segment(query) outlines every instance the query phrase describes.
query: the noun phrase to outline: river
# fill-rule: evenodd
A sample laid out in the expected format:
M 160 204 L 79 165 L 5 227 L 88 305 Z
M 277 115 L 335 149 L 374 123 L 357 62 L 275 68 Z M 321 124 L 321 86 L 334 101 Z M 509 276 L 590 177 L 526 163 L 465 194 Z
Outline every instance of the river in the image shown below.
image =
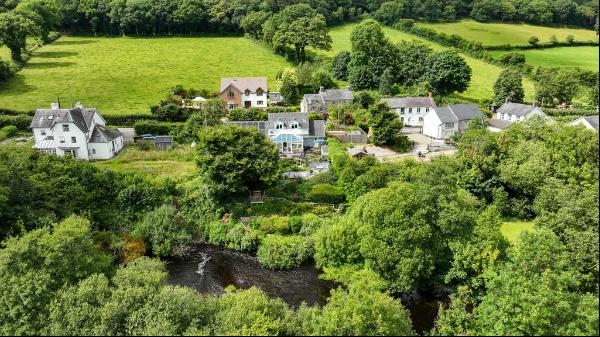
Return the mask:
M 324 305 L 334 284 L 319 278 L 320 271 L 311 264 L 306 263 L 295 269 L 282 271 L 275 271 L 261 267 L 254 255 L 230 250 L 205 244 L 197 244 L 186 258 L 174 259 L 168 262 L 169 284 L 187 286 L 205 294 L 220 295 L 228 285 L 233 285 L 237 288 L 244 289 L 255 286 L 261 289 L 269 296 L 280 298 L 293 307 L 297 307 L 300 303 L 305 302 L 310 305 Z M 419 334 L 431 329 L 436 316 L 439 303 L 444 300 L 431 296 L 415 294 L 401 297 L 403 304 L 410 312 L 413 323 L 413 327 Z

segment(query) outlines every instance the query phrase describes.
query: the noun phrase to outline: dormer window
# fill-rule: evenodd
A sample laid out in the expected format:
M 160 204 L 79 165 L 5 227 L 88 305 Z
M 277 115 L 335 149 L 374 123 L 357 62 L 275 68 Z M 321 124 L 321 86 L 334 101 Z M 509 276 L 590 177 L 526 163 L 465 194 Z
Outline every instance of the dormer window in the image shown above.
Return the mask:
M 63 124 L 62 126 L 63 132 L 69 132 L 69 125 L 67 124 Z
M 284 123 L 282 122 L 277 122 L 275 126 L 276 129 L 283 129 L 284 127 Z
M 245 92 L 246 97 L 247 96 L 250 96 L 251 91 L 247 89 Z
M 299 125 L 299 122 L 297 121 L 292 121 L 290 125 L 290 128 L 293 129 L 298 129 Z
M 263 96 L 263 92 L 264 93 L 261 89 L 258 89 L 256 93 L 258 97 L 259 96 Z

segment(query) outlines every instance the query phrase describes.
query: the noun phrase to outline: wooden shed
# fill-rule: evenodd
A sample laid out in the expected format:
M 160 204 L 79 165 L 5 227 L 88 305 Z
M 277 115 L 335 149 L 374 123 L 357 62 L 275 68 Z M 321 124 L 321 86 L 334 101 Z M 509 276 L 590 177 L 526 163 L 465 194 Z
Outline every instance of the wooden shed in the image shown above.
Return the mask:
M 169 149 L 172 148 L 173 144 L 173 136 L 156 136 L 155 143 L 155 149 L 158 151 L 164 151 Z

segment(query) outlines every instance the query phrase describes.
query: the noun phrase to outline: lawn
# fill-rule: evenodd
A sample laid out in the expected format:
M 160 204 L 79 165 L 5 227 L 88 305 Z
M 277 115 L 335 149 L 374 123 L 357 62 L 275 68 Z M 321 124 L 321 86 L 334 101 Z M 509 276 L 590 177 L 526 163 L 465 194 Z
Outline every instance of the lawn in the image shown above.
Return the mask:
M 520 221 L 512 221 L 510 222 L 505 222 L 502 224 L 501 231 L 506 238 L 509 242 L 514 243 L 518 240 L 521 233 L 525 232 L 529 232 L 534 230 L 534 225 L 532 222 Z
M 461 36 L 466 39 L 480 42 L 484 45 L 488 46 L 507 45 L 528 45 L 528 41 L 531 36 L 537 36 L 541 43 L 548 43 L 552 35 L 555 35 L 559 41 L 565 41 L 568 35 L 573 35 L 576 41 L 598 41 L 594 30 L 537 26 L 524 24 L 488 23 L 482 23 L 470 20 L 462 20 L 462 21 L 451 23 L 418 23 L 417 26 L 421 27 L 430 28 L 448 34 L 453 34 Z
M 497 66 L 489 64 L 477 59 L 469 57 L 463 54 L 463 56 L 472 69 L 472 78 L 470 87 L 465 92 L 458 95 L 463 98 L 476 101 L 487 98 L 491 98 L 493 95 L 492 87 L 502 69 Z M 332 56 L 341 51 L 346 50 L 351 51 L 350 33 L 356 24 L 348 24 L 332 28 L 330 32 L 333 41 L 332 46 L 332 50 L 324 52 L 318 51 L 324 55 Z M 384 27 L 385 34 L 394 42 L 399 42 L 403 40 L 418 40 L 430 46 L 436 50 L 441 50 L 446 49 L 446 47 L 413 35 L 402 32 L 388 27 Z M 526 92 L 526 99 L 529 100 L 533 99 L 534 89 L 533 83 L 525 78 L 524 85 Z
M 594 71 L 598 71 L 599 63 L 599 48 L 591 46 L 589 47 L 563 47 L 547 49 L 523 50 L 517 52 L 525 54 L 527 62 L 528 63 L 534 66 L 565 67 L 580 67 L 580 68 Z M 509 51 L 493 51 L 491 53 L 493 57 L 498 58 Z
M 269 78 L 269 85 L 273 87 L 276 73 L 288 65 L 288 61 L 274 53 L 268 48 L 242 37 L 203 36 L 193 37 L 133 38 L 129 37 L 62 37 L 53 43 L 36 50 L 26 67 L 5 84 L 0 84 L 0 107 L 22 110 L 30 110 L 41 107 L 47 107 L 60 96 L 61 102 L 69 104 L 80 101 L 86 106 L 99 108 L 105 115 L 116 115 L 136 113 L 149 113 L 149 107 L 165 97 L 171 87 L 178 84 L 199 89 L 204 88 L 217 92 L 221 77 L 236 76 L 265 76 Z M 8 52 L 0 50 L 0 56 Z
M 93 162 L 99 168 L 107 168 L 115 171 L 136 173 L 151 179 L 169 177 L 181 181 L 194 175 L 197 171 L 197 167 L 194 159 L 194 150 L 190 147 L 186 145 L 180 145 L 170 150 L 164 151 L 158 151 L 150 150 L 146 151 L 140 150 L 137 146 L 133 145 L 128 147 L 113 160 Z

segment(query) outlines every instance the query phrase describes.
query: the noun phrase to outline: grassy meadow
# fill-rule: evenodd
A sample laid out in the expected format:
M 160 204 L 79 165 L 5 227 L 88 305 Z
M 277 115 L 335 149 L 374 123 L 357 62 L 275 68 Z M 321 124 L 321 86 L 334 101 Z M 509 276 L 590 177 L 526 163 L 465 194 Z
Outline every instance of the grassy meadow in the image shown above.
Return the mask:
M 535 66 L 562 67 L 577 67 L 593 71 L 598 71 L 599 63 L 599 48 L 593 46 L 585 47 L 562 47 L 546 49 L 524 50 L 520 50 L 517 52 L 525 54 L 527 63 Z M 491 51 L 492 57 L 499 58 L 510 51 Z
M 463 98 L 476 101 L 487 98 L 491 98 L 493 95 L 492 87 L 502 69 L 502 68 L 465 55 L 463 56 L 472 69 L 472 78 L 470 87 L 465 92 L 458 95 Z M 334 56 L 337 52 L 345 50 L 351 50 L 350 33 L 357 24 L 349 24 L 331 28 L 330 33 L 333 41 L 331 50 L 326 52 L 316 51 L 328 56 Z M 441 50 L 446 49 L 446 47 L 419 37 L 396 30 L 388 27 L 383 27 L 385 34 L 394 42 L 399 42 L 403 40 L 415 40 L 420 41 L 430 46 L 435 50 Z M 530 80 L 524 79 L 524 85 L 526 93 L 526 99 L 529 100 L 533 99 L 534 91 L 534 85 Z
M 194 151 L 190 146 L 180 145 L 166 151 L 158 151 L 150 150 L 146 151 L 140 150 L 136 145 L 126 147 L 116 158 L 106 161 L 93 162 L 99 168 L 107 168 L 116 171 L 137 173 L 151 179 L 156 178 L 165 178 L 169 177 L 176 180 L 183 180 L 190 177 L 196 173 L 197 167 L 194 159 Z
M 509 242 L 514 243 L 519 239 L 521 233 L 525 232 L 529 232 L 535 230 L 533 222 L 519 221 L 511 221 L 509 222 L 504 222 L 501 227 L 501 232 Z
M 462 21 L 450 23 L 418 23 L 417 26 L 433 29 L 448 34 L 453 34 L 461 36 L 465 39 L 480 42 L 484 45 L 488 46 L 507 45 L 529 45 L 528 41 L 531 36 L 537 36 L 541 43 L 549 43 L 551 35 L 555 35 L 559 41 L 566 41 L 566 37 L 570 35 L 574 36 L 575 41 L 598 41 L 594 30 L 568 28 L 548 27 L 523 24 L 491 23 L 482 23 L 471 20 L 462 20 Z
M 132 38 L 128 37 L 63 37 L 52 43 L 35 50 L 27 65 L 6 83 L 0 84 L 0 107 L 25 110 L 49 106 L 59 95 L 63 103 L 73 103 L 80 100 L 85 106 L 98 107 L 105 115 L 114 115 L 138 113 L 149 113 L 150 106 L 157 103 L 167 95 L 170 88 L 178 84 L 199 89 L 205 88 L 216 92 L 219 88 L 220 78 L 230 76 L 267 76 L 272 87 L 278 71 L 288 65 L 287 61 L 266 47 L 242 37 L 222 37 L 204 36 L 194 37 Z M 8 51 L 0 49 L 0 57 L 4 58 Z

